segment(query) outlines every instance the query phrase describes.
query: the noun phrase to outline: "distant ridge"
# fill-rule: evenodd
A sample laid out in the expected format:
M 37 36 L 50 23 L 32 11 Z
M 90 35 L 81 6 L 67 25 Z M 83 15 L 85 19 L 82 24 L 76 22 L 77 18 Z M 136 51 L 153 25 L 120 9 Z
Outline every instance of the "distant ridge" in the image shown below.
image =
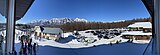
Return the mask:
M 33 25 L 43 25 L 41 26 L 45 25 L 49 25 L 54 24 L 58 25 L 67 23 L 68 22 L 89 22 L 85 19 L 77 18 L 74 19 L 70 18 L 53 18 L 49 20 L 42 19 L 44 20 L 35 20 L 28 23 L 26 24 Z

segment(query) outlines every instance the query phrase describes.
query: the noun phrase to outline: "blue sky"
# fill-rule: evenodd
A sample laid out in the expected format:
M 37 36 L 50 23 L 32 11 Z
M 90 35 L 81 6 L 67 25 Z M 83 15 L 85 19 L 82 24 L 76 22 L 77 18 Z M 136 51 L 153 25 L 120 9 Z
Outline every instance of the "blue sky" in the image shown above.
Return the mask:
M 141 1 L 142 0 L 35 0 L 35 1 L 32 5 L 28 11 L 22 19 L 17 22 L 20 23 L 25 23 L 29 22 L 33 20 L 44 19 L 61 18 L 65 17 L 68 18 L 83 18 L 90 21 L 101 21 L 105 22 L 112 21 L 124 20 L 128 20 L 136 18 L 139 18 L 150 17 L 150 16 L 147 10 Z

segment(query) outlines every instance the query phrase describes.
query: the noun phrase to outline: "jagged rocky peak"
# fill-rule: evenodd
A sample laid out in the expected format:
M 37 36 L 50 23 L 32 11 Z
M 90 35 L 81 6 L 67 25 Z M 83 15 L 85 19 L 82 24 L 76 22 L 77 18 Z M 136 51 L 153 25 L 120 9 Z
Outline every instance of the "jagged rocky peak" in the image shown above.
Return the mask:
M 43 19 L 39 20 L 34 20 L 28 23 L 29 24 L 36 25 L 40 25 L 53 24 L 63 24 L 69 22 L 89 22 L 85 19 L 77 18 L 53 18 L 49 20 L 44 20 L 46 19 L 42 20 Z

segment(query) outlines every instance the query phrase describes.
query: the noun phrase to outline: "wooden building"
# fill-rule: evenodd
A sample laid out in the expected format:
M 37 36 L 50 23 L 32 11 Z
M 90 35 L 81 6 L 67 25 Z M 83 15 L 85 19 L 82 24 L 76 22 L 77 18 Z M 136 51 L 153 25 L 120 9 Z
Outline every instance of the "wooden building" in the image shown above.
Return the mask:
M 61 37 L 61 36 L 63 32 L 60 28 L 51 28 L 47 27 L 35 26 L 34 30 L 35 32 L 35 36 L 43 38 L 52 39 L 54 40 L 60 37 Z
M 139 22 L 132 24 L 128 26 L 129 31 L 123 32 L 121 35 L 123 36 L 120 36 L 126 39 L 142 40 L 150 40 L 152 37 L 152 24 L 149 22 Z

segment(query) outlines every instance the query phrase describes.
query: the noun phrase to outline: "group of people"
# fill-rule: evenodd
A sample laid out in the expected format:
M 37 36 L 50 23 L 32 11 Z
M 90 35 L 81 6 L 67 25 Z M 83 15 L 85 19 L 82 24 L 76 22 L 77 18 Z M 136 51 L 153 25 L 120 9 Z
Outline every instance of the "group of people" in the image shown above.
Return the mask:
M 32 38 L 31 38 L 28 36 L 22 35 L 20 39 L 21 41 L 21 46 L 20 50 L 19 55 L 36 55 L 37 49 L 37 44 L 35 42 L 32 46 Z M 32 52 L 33 52 L 33 53 L 32 54 Z

